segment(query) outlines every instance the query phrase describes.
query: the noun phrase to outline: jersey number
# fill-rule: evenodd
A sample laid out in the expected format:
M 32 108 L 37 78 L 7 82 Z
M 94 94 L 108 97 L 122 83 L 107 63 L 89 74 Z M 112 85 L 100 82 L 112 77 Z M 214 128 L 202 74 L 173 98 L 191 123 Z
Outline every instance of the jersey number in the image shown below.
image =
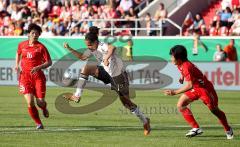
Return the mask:
M 32 56 L 31 52 L 27 52 L 27 58 L 32 58 Z

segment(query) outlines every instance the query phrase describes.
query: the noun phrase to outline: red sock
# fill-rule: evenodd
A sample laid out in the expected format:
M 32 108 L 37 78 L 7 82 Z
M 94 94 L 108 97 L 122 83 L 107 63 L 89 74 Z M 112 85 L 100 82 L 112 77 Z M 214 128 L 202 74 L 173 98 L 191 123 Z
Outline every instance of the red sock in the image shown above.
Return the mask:
M 41 122 L 37 108 L 34 106 L 32 107 L 28 107 L 28 110 L 29 114 L 35 122 L 37 125 L 42 124 L 42 122 Z
M 229 131 L 230 130 L 230 126 L 228 124 L 227 119 L 224 112 L 220 110 L 214 113 L 216 117 L 217 116 L 219 120 L 219 121 L 223 126 L 225 131 Z
M 190 109 L 188 108 L 186 108 L 179 111 L 182 113 L 182 114 L 184 118 L 187 122 L 192 128 L 199 128 L 199 126 L 195 119 L 194 118 L 192 113 Z

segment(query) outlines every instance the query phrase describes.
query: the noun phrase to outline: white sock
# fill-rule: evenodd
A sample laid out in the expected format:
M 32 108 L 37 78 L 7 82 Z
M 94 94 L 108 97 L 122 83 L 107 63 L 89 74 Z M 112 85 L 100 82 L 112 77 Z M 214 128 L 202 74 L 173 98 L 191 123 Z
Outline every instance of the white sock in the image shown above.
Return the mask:
M 193 48 L 192 50 L 192 54 L 193 54 L 197 55 L 198 53 L 198 48 Z
M 147 120 L 143 113 L 140 111 L 138 107 L 135 108 L 135 109 L 131 111 L 131 112 L 137 116 L 143 124 L 147 123 Z
M 77 84 L 76 93 L 75 91 L 74 96 L 79 97 L 81 96 L 84 88 L 86 84 L 86 82 L 87 80 L 83 78 L 80 77 Z

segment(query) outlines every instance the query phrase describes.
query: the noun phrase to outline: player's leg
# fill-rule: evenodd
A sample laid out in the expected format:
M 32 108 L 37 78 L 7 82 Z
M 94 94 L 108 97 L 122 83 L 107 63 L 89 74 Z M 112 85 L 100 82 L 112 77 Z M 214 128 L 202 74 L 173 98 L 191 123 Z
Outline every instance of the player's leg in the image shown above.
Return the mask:
M 89 63 L 85 65 L 82 70 L 77 83 L 77 87 L 75 93 L 71 95 L 65 95 L 64 97 L 69 100 L 74 101 L 77 103 L 80 101 L 82 93 L 88 79 L 89 75 L 94 76 L 98 76 L 98 68 L 96 64 L 93 64 Z
M 233 139 L 233 131 L 231 127 L 229 126 L 225 113 L 217 107 L 214 107 L 216 108 L 210 110 L 219 120 L 219 121 L 222 125 L 223 126 L 226 133 L 227 139 Z
M 192 53 L 193 55 L 197 55 L 198 53 L 198 47 L 199 35 L 198 34 L 194 32 L 194 33 L 193 37 L 194 35 L 193 46 Z
M 24 96 L 26 100 L 28 106 L 28 110 L 29 114 L 33 120 L 34 120 L 36 125 L 37 125 L 37 129 L 43 129 L 43 126 L 41 121 L 39 115 L 37 108 L 35 107 L 34 98 L 33 94 L 25 94 Z
M 203 92 L 202 91 L 203 95 L 201 98 L 203 102 L 207 105 L 209 109 L 218 119 L 220 123 L 223 127 L 226 133 L 227 139 L 233 139 L 233 131 L 231 127 L 229 126 L 225 113 L 221 110 L 219 109 L 218 104 L 218 97 L 216 92 L 213 86 L 211 84 L 206 91 Z
M 132 112 L 132 114 L 136 115 L 140 120 L 143 124 L 144 130 L 144 135 L 146 135 L 150 134 L 151 129 L 150 124 L 150 119 L 145 116 L 140 110 L 135 103 L 134 103 L 130 100 L 129 95 L 123 95 L 119 94 L 120 98 L 121 101 L 124 106 Z
M 201 45 L 204 49 L 206 53 L 208 51 L 208 47 L 201 41 L 199 35 L 196 33 L 194 33 L 194 37 L 193 48 L 193 52 L 192 50 L 193 55 L 197 55 L 198 53 L 198 45 Z
M 36 98 L 36 101 L 39 108 L 41 108 L 42 112 L 43 112 L 43 116 L 47 118 L 49 117 L 49 112 L 47 108 L 47 101 L 46 103 L 45 98 Z
M 37 108 L 35 107 L 34 98 L 34 94 L 33 96 L 34 91 L 32 87 L 33 81 L 28 77 L 32 75 L 20 73 L 19 80 L 19 89 L 20 93 L 22 93 L 23 94 L 25 99 L 27 103 L 28 108 L 28 112 L 31 117 L 35 122 L 36 126 L 37 124 L 37 129 L 43 129 L 43 126 L 41 121 L 39 115 Z
M 129 95 L 122 95 L 120 92 L 119 94 L 120 100 L 125 108 L 129 109 L 132 113 L 133 114 L 137 116 L 143 124 L 146 124 L 148 121 L 146 116 L 145 118 L 145 116 L 139 109 L 136 104 L 131 101 L 129 97 Z
M 38 106 L 39 107 L 40 107 L 43 113 L 44 117 L 48 118 L 49 116 L 49 112 L 47 108 L 47 102 L 45 101 L 46 89 L 46 79 L 43 73 L 39 74 L 37 77 L 36 75 L 33 81 L 34 81 L 35 88 L 34 86 L 35 92 L 36 101 Z
M 193 100 L 189 98 L 190 97 L 185 94 L 181 95 L 178 101 L 177 106 L 178 109 L 181 113 L 185 120 L 192 128 L 186 135 L 186 137 L 193 137 L 202 133 L 204 132 L 199 128 L 199 126 L 194 117 L 191 111 L 188 107 L 188 106 L 192 101 L 193 103 Z
M 118 94 L 123 105 L 132 112 L 132 114 L 136 115 L 140 120 L 143 124 L 144 128 L 144 135 L 148 135 L 149 134 L 151 130 L 150 125 L 150 119 L 145 116 L 139 109 L 136 104 L 135 104 L 130 100 L 129 93 L 129 85 L 128 76 L 126 72 L 123 72 L 123 73 L 116 77 L 113 77 L 111 82 L 112 86 L 112 87 Z

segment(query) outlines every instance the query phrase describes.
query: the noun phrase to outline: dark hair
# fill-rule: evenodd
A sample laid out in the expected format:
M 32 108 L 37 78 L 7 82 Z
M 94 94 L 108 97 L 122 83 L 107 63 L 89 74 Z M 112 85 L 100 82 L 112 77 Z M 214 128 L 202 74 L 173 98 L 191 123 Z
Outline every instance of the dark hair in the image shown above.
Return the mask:
M 179 59 L 183 61 L 187 61 L 188 60 L 187 55 L 187 51 L 185 47 L 181 45 L 177 45 L 175 46 L 170 49 L 170 53 L 169 54 L 173 56 L 174 56 L 174 57 L 177 61 Z
M 29 33 L 33 30 L 35 30 L 39 32 L 40 35 L 42 32 L 42 31 L 41 27 L 34 23 L 31 23 L 28 28 L 28 33 Z
M 197 15 L 199 15 L 201 21 L 201 19 L 203 19 L 202 15 L 199 13 L 198 12 L 195 16 L 195 20 L 199 21 L 197 19 Z
M 161 5 L 164 9 L 164 4 L 162 3 L 158 4 Z
M 91 33 L 94 33 L 98 35 L 99 33 L 99 28 L 95 26 L 91 26 L 89 29 L 90 34 Z
M 226 10 L 227 12 L 232 14 L 231 8 L 230 7 L 226 7 Z
M 85 39 L 86 40 L 90 41 L 92 43 L 96 41 L 98 41 L 98 37 L 96 33 L 92 33 L 90 32 L 86 34 Z
M 148 11 L 146 14 L 146 16 L 152 17 L 151 16 L 151 15 Z

